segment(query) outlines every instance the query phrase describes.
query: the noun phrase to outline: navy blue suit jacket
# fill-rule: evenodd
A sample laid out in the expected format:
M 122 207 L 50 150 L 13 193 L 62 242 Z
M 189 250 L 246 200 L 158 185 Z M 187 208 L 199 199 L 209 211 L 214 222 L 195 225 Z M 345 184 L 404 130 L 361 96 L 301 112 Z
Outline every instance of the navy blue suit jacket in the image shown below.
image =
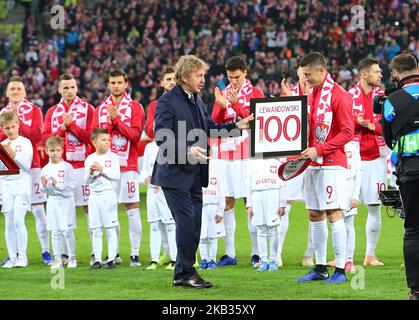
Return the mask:
M 160 147 L 152 175 L 151 183 L 165 188 L 178 189 L 190 189 L 194 184 L 196 180 L 196 175 L 199 174 L 202 187 L 208 186 L 208 163 L 202 163 L 192 164 L 186 155 L 188 147 L 195 145 L 195 141 L 187 141 L 186 136 L 194 129 L 202 129 L 205 134 L 205 139 L 201 139 L 200 147 L 207 149 L 208 145 L 207 139 L 211 129 L 226 129 L 221 136 L 236 136 L 240 135 L 240 131 L 235 129 L 235 123 L 220 125 L 216 125 L 207 113 L 205 105 L 198 95 L 195 106 L 189 101 L 181 86 L 177 85 L 171 90 L 163 95 L 158 101 L 155 113 L 155 123 L 156 143 Z M 197 124 L 190 108 L 198 108 L 201 120 Z M 171 131 L 173 135 L 168 134 L 167 130 Z M 182 130 L 182 126 L 187 129 Z

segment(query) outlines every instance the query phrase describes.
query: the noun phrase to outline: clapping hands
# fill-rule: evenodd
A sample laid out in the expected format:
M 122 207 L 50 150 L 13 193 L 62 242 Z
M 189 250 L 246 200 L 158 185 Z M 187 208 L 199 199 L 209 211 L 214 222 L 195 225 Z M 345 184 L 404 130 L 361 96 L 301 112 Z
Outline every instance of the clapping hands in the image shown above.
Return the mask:
M 217 103 L 220 107 L 224 109 L 226 107 L 227 101 L 228 100 L 231 104 L 235 104 L 237 101 L 238 93 L 240 89 L 232 88 L 226 90 L 226 96 L 224 96 L 220 89 L 217 87 L 215 87 L 215 99 Z

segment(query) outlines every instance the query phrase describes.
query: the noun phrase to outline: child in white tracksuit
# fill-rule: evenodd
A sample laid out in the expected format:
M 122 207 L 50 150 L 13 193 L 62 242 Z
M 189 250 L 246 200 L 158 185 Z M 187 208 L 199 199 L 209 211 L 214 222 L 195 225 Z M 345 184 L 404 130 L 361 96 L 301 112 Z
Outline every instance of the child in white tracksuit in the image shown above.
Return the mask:
M 199 249 L 200 247 L 201 262 L 198 269 L 216 269 L 217 265 L 216 261 L 218 244 L 218 238 L 225 237 L 225 229 L 223 219 L 224 211 L 226 203 L 224 194 L 221 189 L 220 178 L 217 174 L 217 160 L 209 160 L 209 182 L 208 187 L 202 189 L 203 195 L 203 203 L 200 240 Z
M 103 233 L 102 228 L 106 228 L 106 233 L 108 245 L 108 259 L 106 265 L 107 269 L 112 269 L 116 268 L 115 259 L 117 252 L 117 234 L 116 229 L 119 225 L 118 218 L 118 202 L 116 190 L 118 181 L 120 180 L 120 165 L 118 156 L 110 151 L 110 135 L 106 129 L 102 128 L 95 128 L 92 133 L 92 141 L 96 149 L 96 152 L 88 156 L 85 162 L 85 182 L 89 184 L 90 194 L 88 203 L 89 211 L 88 218 L 89 228 L 92 229 L 92 244 L 95 261 L 91 267 L 93 269 L 101 268 L 102 264 L 102 239 Z
M 150 224 L 150 245 L 151 263 L 147 270 L 154 270 L 157 268 L 162 244 L 162 234 L 166 237 L 168 242 L 170 258 L 170 262 L 166 269 L 169 270 L 174 270 L 177 253 L 175 226 L 175 222 L 165 199 L 163 191 L 159 186 L 150 184 L 153 169 L 159 149 L 155 141 L 153 141 L 146 145 L 144 152 L 143 167 L 140 178 L 144 180 L 144 183 L 148 185 L 147 194 L 147 219 Z
M 277 228 L 280 222 L 280 218 L 284 213 L 286 204 L 281 197 L 283 182 L 279 179 L 277 171 L 281 163 L 278 159 L 255 159 L 250 161 L 246 185 L 248 190 L 247 203 L 248 213 L 251 218 L 251 224 L 257 226 L 257 236 L 261 262 L 258 271 L 276 271 L 278 267 L 276 262 L 277 254 Z M 269 258 L 268 255 L 268 241 L 269 243 Z
M 346 210 L 343 210 L 344 218 L 347 234 L 347 259 L 345 265 L 345 271 L 353 271 L 355 268 L 353 260 L 355 247 L 355 233 L 354 220 L 359 202 L 361 184 L 362 168 L 362 164 L 360 154 L 359 143 L 352 141 L 345 145 L 345 150 L 348 162 L 347 178 L 348 202 L 348 206 Z
M 29 173 L 32 161 L 33 153 L 33 149 L 30 140 L 19 135 L 19 121 L 16 113 L 10 111 L 6 111 L 0 114 L 0 126 L 2 130 L 8 138 L 1 142 L 6 151 L 20 167 L 19 173 L 12 175 L 3 175 L 0 180 L 2 185 L 3 196 L 2 211 L 5 217 L 5 233 L 6 243 L 10 259 L 2 268 L 24 267 L 28 266 L 27 251 L 28 234 L 25 224 L 25 218 L 26 214 L 30 209 L 32 190 L 32 185 L 31 178 Z
M 359 143 L 355 141 L 351 141 L 345 145 L 345 152 L 347 157 L 348 167 L 346 171 L 347 175 L 347 205 L 346 210 L 342 210 L 344 217 L 344 221 L 346 229 L 347 240 L 345 269 L 346 273 L 355 270 L 355 266 L 353 261 L 355 246 L 355 233 L 354 220 L 357 213 L 357 209 L 359 202 L 361 184 L 362 170 L 362 164 L 360 154 Z M 332 261 L 327 264 L 333 267 L 335 266 L 335 261 Z
M 41 184 L 48 197 L 46 206 L 47 220 L 47 228 L 51 233 L 52 244 L 54 256 L 54 261 L 50 269 L 56 269 L 62 267 L 63 264 L 61 258 L 62 251 L 61 249 L 62 239 L 65 242 L 69 257 L 68 262 L 68 268 L 77 268 L 76 253 L 76 242 L 73 230 L 76 229 L 76 211 L 74 193 L 77 183 L 75 179 L 74 172 L 72 165 L 62 159 L 62 155 L 64 150 L 64 143 L 62 138 L 58 136 L 52 136 L 46 142 L 46 152 L 49 157 L 49 163 L 41 169 Z
M 285 206 L 284 211 L 284 215 L 280 217 L 280 223 L 277 229 L 278 238 L 277 257 L 277 263 L 278 267 L 283 267 L 282 257 L 282 253 L 284 241 L 288 230 L 289 224 L 289 216 L 291 208 L 291 203 L 296 200 L 302 200 L 302 185 L 304 174 L 304 172 L 298 176 L 288 181 L 282 181 L 281 192 L 281 200 Z M 285 158 L 280 158 L 281 164 L 288 160 Z

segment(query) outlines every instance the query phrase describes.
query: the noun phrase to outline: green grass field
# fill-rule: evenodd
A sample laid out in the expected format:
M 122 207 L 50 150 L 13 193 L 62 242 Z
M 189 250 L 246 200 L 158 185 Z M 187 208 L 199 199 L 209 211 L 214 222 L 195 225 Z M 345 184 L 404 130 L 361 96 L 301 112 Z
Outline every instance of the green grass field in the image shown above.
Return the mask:
M 86 218 L 82 212 L 78 211 L 78 227 L 76 231 L 78 269 L 64 269 L 64 274 L 52 273 L 48 267 L 42 264 L 40 257 L 40 248 L 35 229 L 35 223 L 32 214 L 27 214 L 26 223 L 29 234 L 28 249 L 29 267 L 22 269 L 0 269 L 0 299 L 74 299 L 78 300 L 91 299 L 192 300 L 198 299 L 225 300 L 243 300 L 334 299 L 350 299 L 354 300 L 375 299 L 407 299 L 407 291 L 404 271 L 400 266 L 403 261 L 402 247 L 403 225 L 399 218 L 390 219 L 383 208 L 383 227 L 377 253 L 380 259 L 386 264 L 382 267 L 362 267 L 358 273 L 348 275 L 349 281 L 346 283 L 328 286 L 323 282 L 307 283 L 294 283 L 295 279 L 305 274 L 310 269 L 300 266 L 307 241 L 307 217 L 302 203 L 295 203 L 291 211 L 289 228 L 283 251 L 283 267 L 277 272 L 256 272 L 250 265 L 250 242 L 245 211 L 242 201 L 239 201 L 236 213 L 237 224 L 236 239 L 236 247 L 239 264 L 235 266 L 199 271 L 203 278 L 214 283 L 214 288 L 203 290 L 196 290 L 172 287 L 172 271 L 168 271 L 163 268 L 152 271 L 145 271 L 150 259 L 149 248 L 149 225 L 146 221 L 145 201 L 141 203 L 141 211 L 143 230 L 140 255 L 141 267 L 137 268 L 129 267 L 129 254 L 128 221 L 125 213 L 120 212 L 121 233 L 120 252 L 124 263 L 115 270 L 100 269 L 96 270 L 89 270 L 90 245 L 86 224 Z M 356 220 L 356 243 L 355 264 L 362 264 L 365 250 L 365 232 L 366 208 L 362 206 Z M 4 217 L 0 214 L 0 259 L 6 258 L 7 254 L 4 236 Z M 224 243 L 222 239 L 219 243 L 218 257 L 224 254 Z M 333 257 L 330 231 L 328 248 L 329 258 Z M 56 289 L 59 283 L 64 289 Z M 57 278 L 65 280 L 57 283 Z M 141 198 L 145 199 L 144 192 Z

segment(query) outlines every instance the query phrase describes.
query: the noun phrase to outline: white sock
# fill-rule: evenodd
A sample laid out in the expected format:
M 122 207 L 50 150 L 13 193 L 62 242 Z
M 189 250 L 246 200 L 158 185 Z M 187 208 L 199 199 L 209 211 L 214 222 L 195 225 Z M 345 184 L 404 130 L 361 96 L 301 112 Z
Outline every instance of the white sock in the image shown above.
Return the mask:
M 68 249 L 68 254 L 69 258 L 75 258 L 76 256 L 76 242 L 73 230 L 72 229 L 68 229 L 68 230 L 63 231 L 62 235 L 65 240 L 66 246 Z
M 63 238 L 62 235 L 61 231 L 57 230 L 53 230 L 51 233 L 51 240 L 54 258 L 54 259 L 56 262 L 60 262 L 61 260 L 61 243 L 62 243 L 61 239 Z
M 259 255 L 259 251 L 257 239 L 257 230 L 256 226 L 252 225 L 251 220 L 248 216 L 248 228 L 251 240 L 252 250 L 252 256 L 255 255 Z
M 235 246 L 235 233 L 236 225 L 235 214 L 235 210 L 234 208 L 232 209 L 224 212 L 224 216 L 225 232 L 226 232 L 225 239 L 226 253 L 229 257 L 234 258 L 236 257 Z
M 101 262 L 102 260 L 102 254 L 103 238 L 102 240 L 103 233 L 102 228 L 93 228 L 92 231 L 92 243 L 93 253 L 95 257 L 95 261 L 97 261 Z
M 87 227 L 90 240 L 91 244 L 92 242 L 91 254 L 94 254 L 93 245 L 93 228 L 92 230 L 89 226 L 88 216 L 86 214 L 87 222 Z
M 142 234 L 142 227 L 139 208 L 133 208 L 135 209 L 131 209 L 127 210 L 128 217 L 129 221 L 129 235 L 131 247 L 131 256 L 139 256 L 141 238 Z
M 17 240 L 17 250 L 19 254 L 20 257 L 27 257 L 27 252 L 28 234 L 27 229 L 25 224 L 26 208 L 16 207 L 14 209 L 14 224 L 16 232 Z
M 218 239 L 216 238 L 208 238 L 208 251 L 209 261 L 213 260 L 215 263 L 217 255 Z
M 268 257 L 267 248 L 267 226 L 265 225 L 258 225 L 257 228 L 257 237 L 259 250 L 261 261 L 262 261 L 266 262 Z
M 115 228 L 116 233 L 117 237 L 117 254 L 119 253 L 119 249 L 120 235 L 120 225 L 118 224 Z
M 117 253 L 117 236 L 116 227 L 109 227 L 111 228 L 106 228 L 106 233 L 108 245 L 108 261 L 112 261 L 116 259 L 115 258 Z
M 165 224 L 165 228 L 166 232 L 163 233 L 167 234 L 167 237 L 169 251 L 168 253 L 164 253 L 170 256 L 170 261 L 176 261 L 177 255 L 176 235 L 176 230 L 174 222 L 169 224 Z
M 280 219 L 280 223 L 277 229 L 278 233 L 278 244 L 277 255 L 277 259 L 282 259 L 282 251 L 285 238 L 288 230 L 289 224 L 289 215 L 291 207 L 291 205 L 287 204 L 285 208 L 285 214 Z
M 167 228 L 167 224 L 165 224 L 165 229 L 164 227 L 161 231 L 161 236 L 163 248 L 164 254 L 166 256 L 170 256 L 170 249 L 168 239 Z
M 47 220 L 46 215 L 45 208 L 43 204 L 34 204 L 31 209 L 36 221 L 36 228 L 37 234 L 41 244 L 42 252 L 49 251 L 48 231 L 47 230 Z
M 275 260 L 277 259 L 278 241 L 278 237 L 277 226 L 267 226 L 267 236 L 269 240 L 269 259 L 270 261 Z
M 332 237 L 335 256 L 336 266 L 338 268 L 344 269 L 346 260 L 346 243 L 347 237 L 345 224 L 343 219 L 341 219 L 332 223 L 331 222 Z
M 367 243 L 366 252 L 366 256 L 375 256 L 375 251 L 378 241 L 382 225 L 381 220 L 381 214 L 380 205 L 368 205 L 368 214 L 366 224 L 366 235 Z
M 306 250 L 304 254 L 305 257 L 313 257 L 314 253 L 314 245 L 312 237 L 311 223 L 309 221 L 308 228 L 308 235 L 307 246 Z
M 355 215 L 350 215 L 352 216 L 345 217 L 344 220 L 346 229 L 347 239 L 347 247 L 346 256 L 347 260 L 349 260 L 353 261 L 355 246 L 355 238 L 356 240 L 355 234 L 354 221 Z
M 151 261 L 158 262 L 159 260 L 160 253 L 161 249 L 161 245 L 162 241 L 161 236 L 162 231 L 161 224 L 161 220 L 156 221 L 150 222 L 150 249 Z
M 205 259 L 205 260 L 209 261 L 209 252 L 208 248 L 209 238 L 202 238 L 200 239 L 199 248 L 201 259 L 201 261 Z
M 5 238 L 9 256 L 12 260 L 17 258 L 17 237 L 13 219 L 14 213 L 13 208 L 12 210 L 8 212 L 4 212 L 5 220 Z
M 314 247 L 315 256 L 317 265 L 326 265 L 327 259 L 327 245 L 328 231 L 326 218 L 325 220 L 319 221 L 310 222 L 310 227 L 312 234 L 312 239 Z

